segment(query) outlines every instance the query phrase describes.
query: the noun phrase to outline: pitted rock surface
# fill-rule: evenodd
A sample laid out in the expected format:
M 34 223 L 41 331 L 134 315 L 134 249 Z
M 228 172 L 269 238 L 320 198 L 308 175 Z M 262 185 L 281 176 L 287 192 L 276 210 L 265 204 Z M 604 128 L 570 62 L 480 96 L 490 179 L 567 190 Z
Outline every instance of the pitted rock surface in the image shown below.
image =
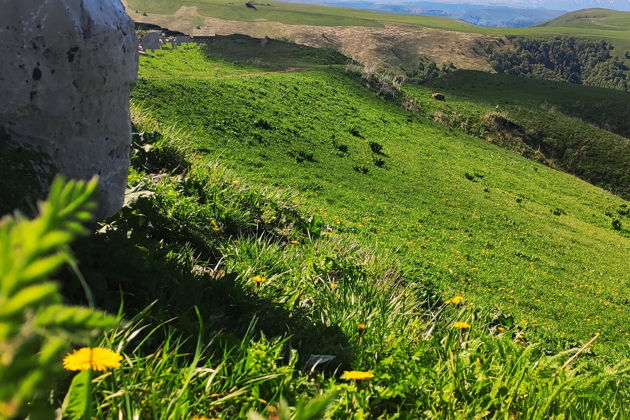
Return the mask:
M 96 175 L 100 176 L 100 203 L 98 217 L 113 215 L 122 206 L 129 163 L 131 132 L 129 113 L 129 95 L 137 76 L 138 59 L 134 25 L 119 0 L 0 0 L 0 115 L 0 127 L 4 127 L 12 142 L 47 154 L 58 172 L 72 178 L 85 179 Z

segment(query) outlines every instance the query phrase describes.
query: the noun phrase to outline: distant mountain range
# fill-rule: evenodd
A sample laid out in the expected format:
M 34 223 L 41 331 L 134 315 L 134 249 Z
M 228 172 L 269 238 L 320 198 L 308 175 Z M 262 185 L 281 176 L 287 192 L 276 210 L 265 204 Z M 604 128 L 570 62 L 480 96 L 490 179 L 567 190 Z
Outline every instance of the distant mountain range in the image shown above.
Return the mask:
M 529 1 L 521 0 L 472 0 L 468 2 L 464 0 L 448 0 L 444 2 L 415 1 L 411 0 L 380 0 L 376 1 L 362 0 L 287 0 L 301 3 L 320 4 L 393 13 L 446 17 L 460 20 L 474 25 L 488 27 L 525 27 L 537 25 L 560 16 L 570 11 L 593 7 L 600 7 L 618 10 L 630 11 L 630 0 L 533 0 Z
M 472 0 L 468 1 L 464 0 L 447 0 L 442 3 L 461 4 L 470 4 L 514 7 L 516 8 L 551 9 L 571 11 L 589 8 L 604 8 L 622 11 L 630 11 L 630 0 Z M 397 0 L 384 0 L 385 3 L 397 3 Z

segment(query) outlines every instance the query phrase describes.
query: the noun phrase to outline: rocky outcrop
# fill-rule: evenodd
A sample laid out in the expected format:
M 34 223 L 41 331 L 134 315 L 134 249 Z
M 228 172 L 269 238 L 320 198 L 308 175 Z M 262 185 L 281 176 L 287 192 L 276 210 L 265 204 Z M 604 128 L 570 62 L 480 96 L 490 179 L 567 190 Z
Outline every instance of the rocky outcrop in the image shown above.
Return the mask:
M 100 179 L 100 197 L 99 216 L 107 216 L 116 212 L 122 206 L 128 169 L 131 132 L 129 113 L 129 95 L 137 75 L 137 47 L 133 23 L 118 0 L 0 0 L 0 122 L 0 126 L 8 135 L 12 143 L 47 154 L 57 171 L 69 177 L 83 179 L 98 175 Z

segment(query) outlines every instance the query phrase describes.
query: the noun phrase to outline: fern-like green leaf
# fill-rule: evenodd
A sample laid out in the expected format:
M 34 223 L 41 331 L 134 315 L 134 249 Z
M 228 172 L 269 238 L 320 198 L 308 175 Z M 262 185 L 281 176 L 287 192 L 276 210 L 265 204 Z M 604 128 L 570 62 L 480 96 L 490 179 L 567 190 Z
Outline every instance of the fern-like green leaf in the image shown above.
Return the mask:
M 60 301 L 60 297 L 57 292 L 59 287 L 54 283 L 45 283 L 27 287 L 22 289 L 12 297 L 10 297 L 0 309 L 0 320 L 13 316 L 20 312 L 24 312 L 29 309 L 33 309 L 34 306 L 40 305 L 46 303 L 54 303 Z
M 112 327 L 117 324 L 117 318 L 100 311 L 96 311 L 85 307 L 77 306 L 52 305 L 47 307 L 38 313 L 35 319 L 36 326 L 50 328 L 57 328 L 70 330 L 85 329 L 100 329 Z
M 92 373 L 89 369 L 81 372 L 74 377 L 64 401 L 63 408 L 64 418 L 75 420 L 91 419 L 92 408 L 91 399 L 91 387 Z
M 54 272 L 66 262 L 66 256 L 62 253 L 57 253 L 47 257 L 40 258 L 30 264 L 21 271 L 20 278 L 22 284 L 26 284 L 37 281 Z
M 100 312 L 81 307 L 69 307 L 62 305 L 58 285 L 50 280 L 50 276 L 64 264 L 73 262 L 69 247 L 70 242 L 78 235 L 87 232 L 81 223 L 88 221 L 95 206 L 93 199 L 98 181 L 67 181 L 58 176 L 52 184 L 48 201 L 40 204 L 40 215 L 32 221 L 17 213 L 0 221 L 0 360 L 0 420 L 7 418 L 51 418 L 52 411 L 48 400 L 48 396 L 57 376 L 62 371 L 61 357 L 71 343 L 84 341 L 88 334 L 116 325 L 116 318 Z M 91 414 L 90 391 L 91 372 L 82 372 L 74 378 L 67 400 L 67 415 L 74 419 L 89 419 Z

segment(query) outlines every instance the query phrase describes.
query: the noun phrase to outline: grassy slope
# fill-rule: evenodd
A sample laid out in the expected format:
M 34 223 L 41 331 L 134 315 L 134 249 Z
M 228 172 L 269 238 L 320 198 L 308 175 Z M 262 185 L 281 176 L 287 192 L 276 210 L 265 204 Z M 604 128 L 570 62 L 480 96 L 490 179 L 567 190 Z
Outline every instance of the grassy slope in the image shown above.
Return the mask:
M 620 91 L 512 76 L 461 70 L 434 81 L 425 86 L 407 85 L 404 90 L 419 101 L 422 111 L 449 126 L 461 128 L 499 143 L 497 133 L 487 129 L 484 119 L 489 115 L 496 114 L 501 115 L 523 127 L 528 135 L 537 142 L 528 151 L 532 158 L 536 157 L 534 152 L 539 146 L 544 155 L 555 166 L 630 199 L 630 107 L 630 94 Z M 434 101 L 429 94 L 436 91 L 444 92 L 448 98 L 446 102 Z M 515 146 L 523 145 L 520 138 Z
M 448 304 L 418 282 L 405 282 L 397 255 L 358 245 L 354 234 L 325 230 L 296 204 L 297 194 L 249 182 L 223 166 L 192 155 L 195 142 L 182 131 L 164 126 L 136 107 L 132 114 L 139 133 L 135 133 L 129 181 L 137 200 L 130 200 L 120 213 L 99 225 L 97 233 L 76 245 L 83 272 L 90 278 L 98 303 L 116 310 L 122 296 L 126 317 L 141 311 L 132 321 L 106 333 L 100 345 L 125 353 L 123 367 L 96 378 L 93 396 L 97 406 L 95 418 L 191 418 L 244 418 L 251 409 L 271 414 L 282 396 L 292 405 L 329 390 L 336 392 L 325 418 L 441 418 L 468 419 L 483 413 L 528 418 L 624 418 L 628 374 L 621 368 L 604 367 L 584 353 L 567 368 L 560 366 L 579 349 L 548 356 L 523 341 L 523 330 L 508 317 L 490 318 L 466 299 Z M 360 384 L 342 380 L 340 373 L 346 369 L 370 370 L 375 377 Z M 304 363 L 314 354 L 334 355 L 335 359 L 312 369 Z M 295 420 L 322 417 L 295 413 Z M 455 329 L 455 321 L 466 321 L 464 330 Z M 256 285 L 252 276 L 263 276 L 267 279 Z
M 607 9 L 599 9 L 595 8 L 591 9 L 580 10 L 568 13 L 538 26 L 544 27 L 559 27 L 599 29 L 623 31 L 628 30 L 628 12 L 624 12 Z
M 494 307 L 514 313 L 520 323 L 533 325 L 539 336 L 555 340 L 583 340 L 600 331 L 603 335 L 597 351 L 614 357 L 626 352 L 628 301 L 623 292 L 627 281 L 627 258 L 630 240 L 611 229 L 607 209 L 625 204 L 622 200 L 575 178 L 524 159 L 486 142 L 408 115 L 378 99 L 349 76 L 333 70 L 298 73 L 277 73 L 226 64 L 219 60 L 207 61 L 200 50 L 180 49 L 142 58 L 139 82 L 133 100 L 165 124 L 174 123 L 195 137 L 199 156 L 219 157 L 252 180 L 300 190 L 307 198 L 307 205 L 338 230 L 355 232 L 360 240 L 396 250 L 412 279 L 439 284 L 448 293 L 464 293 L 484 307 Z M 368 147 L 368 140 L 383 143 L 385 156 L 375 156 Z M 347 144 L 350 153 L 340 153 L 332 143 Z M 385 160 L 385 168 L 377 168 L 372 162 L 376 157 Z M 353 170 L 356 166 L 368 167 L 368 175 Z
M 330 65 L 346 65 L 348 61 L 347 57 L 333 49 L 315 48 L 278 40 L 272 40 L 261 49 L 261 40 L 244 35 L 235 34 L 227 36 L 215 36 L 206 46 L 209 52 L 226 60 L 231 61 L 246 62 L 255 56 L 257 65 L 263 65 L 271 68 L 300 70 L 305 68 L 326 67 Z

